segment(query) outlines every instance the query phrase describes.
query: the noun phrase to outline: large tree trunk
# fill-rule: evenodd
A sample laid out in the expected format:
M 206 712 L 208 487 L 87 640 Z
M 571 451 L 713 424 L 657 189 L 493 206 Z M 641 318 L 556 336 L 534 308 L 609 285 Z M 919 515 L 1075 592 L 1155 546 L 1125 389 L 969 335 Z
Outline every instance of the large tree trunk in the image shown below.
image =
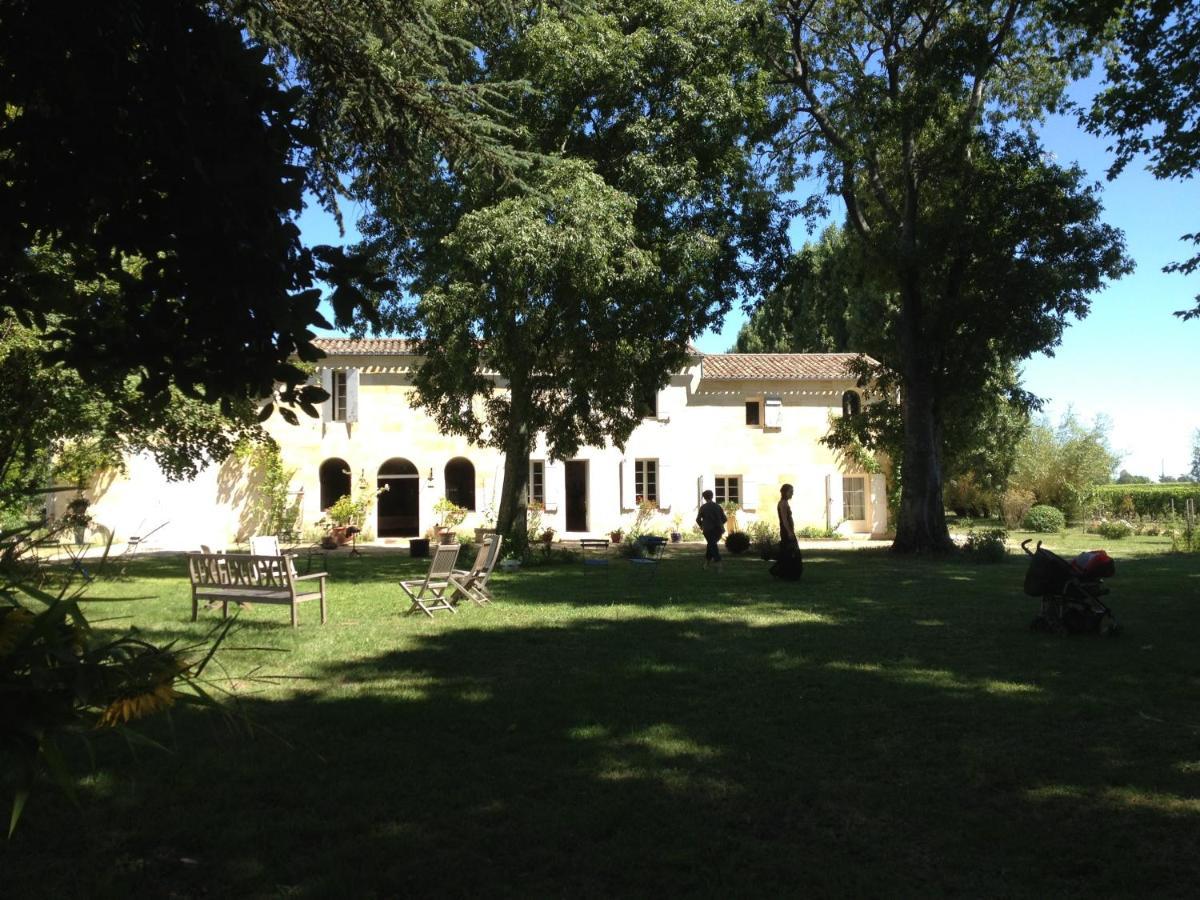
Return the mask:
M 902 407 L 904 438 L 901 478 L 901 500 L 896 522 L 896 536 L 892 551 L 904 553 L 946 552 L 954 547 L 946 524 L 943 500 L 942 461 L 942 427 L 929 360 L 933 349 L 927 345 L 919 327 L 921 303 L 916 279 L 911 279 L 903 292 L 904 310 L 898 320 L 904 366 L 904 393 Z
M 527 500 L 530 456 L 535 436 L 529 431 L 528 414 L 531 400 L 523 383 L 513 381 L 510 385 L 510 410 L 508 431 L 504 438 L 503 447 L 505 455 L 504 472 L 499 509 L 497 515 L 497 531 L 503 535 L 511 550 L 522 554 L 528 545 L 527 524 Z

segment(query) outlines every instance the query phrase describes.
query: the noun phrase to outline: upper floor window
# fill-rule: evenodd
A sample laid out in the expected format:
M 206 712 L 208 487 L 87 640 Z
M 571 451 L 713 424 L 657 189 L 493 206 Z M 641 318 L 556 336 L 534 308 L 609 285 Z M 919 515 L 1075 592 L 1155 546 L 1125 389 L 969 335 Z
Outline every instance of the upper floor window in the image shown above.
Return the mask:
M 761 406 L 758 400 L 747 400 L 745 403 L 745 424 L 749 426 L 757 426 L 761 425 Z
M 638 400 L 637 411 L 641 418 L 657 418 L 658 412 L 658 392 L 656 388 L 651 388 Z
M 861 411 L 861 398 L 858 392 L 851 390 L 846 390 L 842 396 L 842 413 L 844 418 L 847 418 L 858 415 Z
M 332 370 L 331 395 L 332 406 L 331 417 L 333 421 L 347 421 L 347 372 L 343 370 Z
M 530 465 L 528 488 L 528 502 L 545 504 L 545 462 L 541 460 L 531 460 Z
M 719 504 L 730 503 L 741 506 L 741 476 L 730 476 L 716 476 L 714 480 L 714 500 Z
M 658 475 L 658 461 L 651 459 L 637 459 L 635 463 L 635 475 L 634 482 L 635 502 L 649 501 L 655 505 L 659 506 Z

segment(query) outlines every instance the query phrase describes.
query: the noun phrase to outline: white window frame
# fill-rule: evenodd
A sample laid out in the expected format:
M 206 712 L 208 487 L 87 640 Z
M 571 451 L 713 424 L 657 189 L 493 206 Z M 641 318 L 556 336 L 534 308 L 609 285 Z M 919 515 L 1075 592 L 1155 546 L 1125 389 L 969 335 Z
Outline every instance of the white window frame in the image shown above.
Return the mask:
M 656 507 L 660 507 L 660 468 L 658 459 L 636 459 L 634 467 L 634 494 L 636 503 L 638 496 L 653 503 Z M 653 488 L 652 493 L 649 487 Z
M 348 396 L 348 371 L 343 369 L 336 369 L 331 371 L 331 421 L 347 422 Z
M 741 475 L 715 475 L 713 485 L 714 501 L 722 505 L 729 502 L 733 502 L 740 508 L 742 504 L 743 494 L 742 487 L 743 479 Z M 732 486 L 733 490 L 729 491 Z
M 527 490 L 527 503 L 540 503 L 545 507 L 545 476 L 546 468 L 544 460 L 531 460 Z
M 856 522 L 865 521 L 867 516 L 866 489 L 867 491 L 866 477 L 861 475 L 842 475 L 842 520 Z M 859 509 L 855 509 L 853 499 L 857 495 Z M 854 515 L 853 512 L 861 512 L 861 515 Z M 853 483 L 857 483 L 857 487 L 853 487 Z

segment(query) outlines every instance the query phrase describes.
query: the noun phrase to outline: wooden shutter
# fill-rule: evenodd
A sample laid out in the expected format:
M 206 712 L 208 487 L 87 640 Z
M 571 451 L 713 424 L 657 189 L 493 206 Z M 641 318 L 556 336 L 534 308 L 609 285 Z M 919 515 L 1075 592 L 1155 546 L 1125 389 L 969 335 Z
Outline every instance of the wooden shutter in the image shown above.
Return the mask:
M 747 476 L 743 476 L 741 488 L 742 490 L 742 499 L 741 504 L 742 508 L 748 511 L 755 511 L 758 507 L 759 482 L 755 479 Z
M 675 493 L 673 484 L 671 480 L 673 476 L 673 468 L 667 463 L 660 459 L 657 466 L 658 502 L 660 508 L 669 511 L 671 507 L 671 503 Z
M 333 374 L 331 369 L 327 368 L 323 368 L 319 370 L 320 382 L 321 387 L 326 391 L 329 396 L 321 405 L 321 422 L 326 423 L 332 421 L 332 413 L 333 401 L 332 397 L 333 385 Z
M 546 461 L 543 470 L 543 479 L 544 506 L 547 513 L 556 513 L 561 503 L 565 484 L 565 468 L 563 463 L 555 461 Z
M 842 473 L 836 472 L 826 476 L 827 511 L 826 518 L 826 528 L 835 529 L 843 520 L 843 506 Z
M 869 518 L 871 522 L 871 534 L 880 535 L 886 532 L 888 528 L 887 494 L 885 476 L 881 474 L 870 475 L 870 503 Z
M 765 397 L 764 408 L 764 427 L 777 429 L 782 427 L 782 402 L 779 396 L 769 395 Z
M 621 506 L 622 510 L 631 510 L 636 509 L 634 475 L 634 461 L 628 459 L 620 461 L 620 476 Z
M 358 421 L 359 413 L 359 392 L 360 372 L 359 368 L 351 368 L 346 371 L 346 403 L 345 422 L 354 423 Z

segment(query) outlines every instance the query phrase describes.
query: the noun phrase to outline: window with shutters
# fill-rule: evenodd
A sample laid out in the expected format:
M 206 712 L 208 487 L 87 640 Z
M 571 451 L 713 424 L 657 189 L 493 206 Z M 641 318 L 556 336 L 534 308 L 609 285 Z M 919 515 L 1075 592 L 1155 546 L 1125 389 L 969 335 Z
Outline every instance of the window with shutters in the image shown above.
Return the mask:
M 651 459 L 636 459 L 635 464 L 635 476 L 634 480 L 635 502 L 639 504 L 645 500 L 659 506 L 658 473 L 658 461 Z
M 741 476 L 727 476 L 716 476 L 714 480 L 714 500 L 719 504 L 731 503 L 741 506 Z
M 532 460 L 530 464 L 528 491 L 528 503 L 535 503 L 545 504 L 545 462 L 541 460 Z
M 347 421 L 347 372 L 343 370 L 334 370 L 332 374 L 331 389 L 331 399 L 332 403 L 331 420 L 336 421 Z
M 865 488 L 866 479 L 862 477 L 847 476 L 842 478 L 843 502 L 843 519 L 849 521 L 860 521 L 866 519 Z

